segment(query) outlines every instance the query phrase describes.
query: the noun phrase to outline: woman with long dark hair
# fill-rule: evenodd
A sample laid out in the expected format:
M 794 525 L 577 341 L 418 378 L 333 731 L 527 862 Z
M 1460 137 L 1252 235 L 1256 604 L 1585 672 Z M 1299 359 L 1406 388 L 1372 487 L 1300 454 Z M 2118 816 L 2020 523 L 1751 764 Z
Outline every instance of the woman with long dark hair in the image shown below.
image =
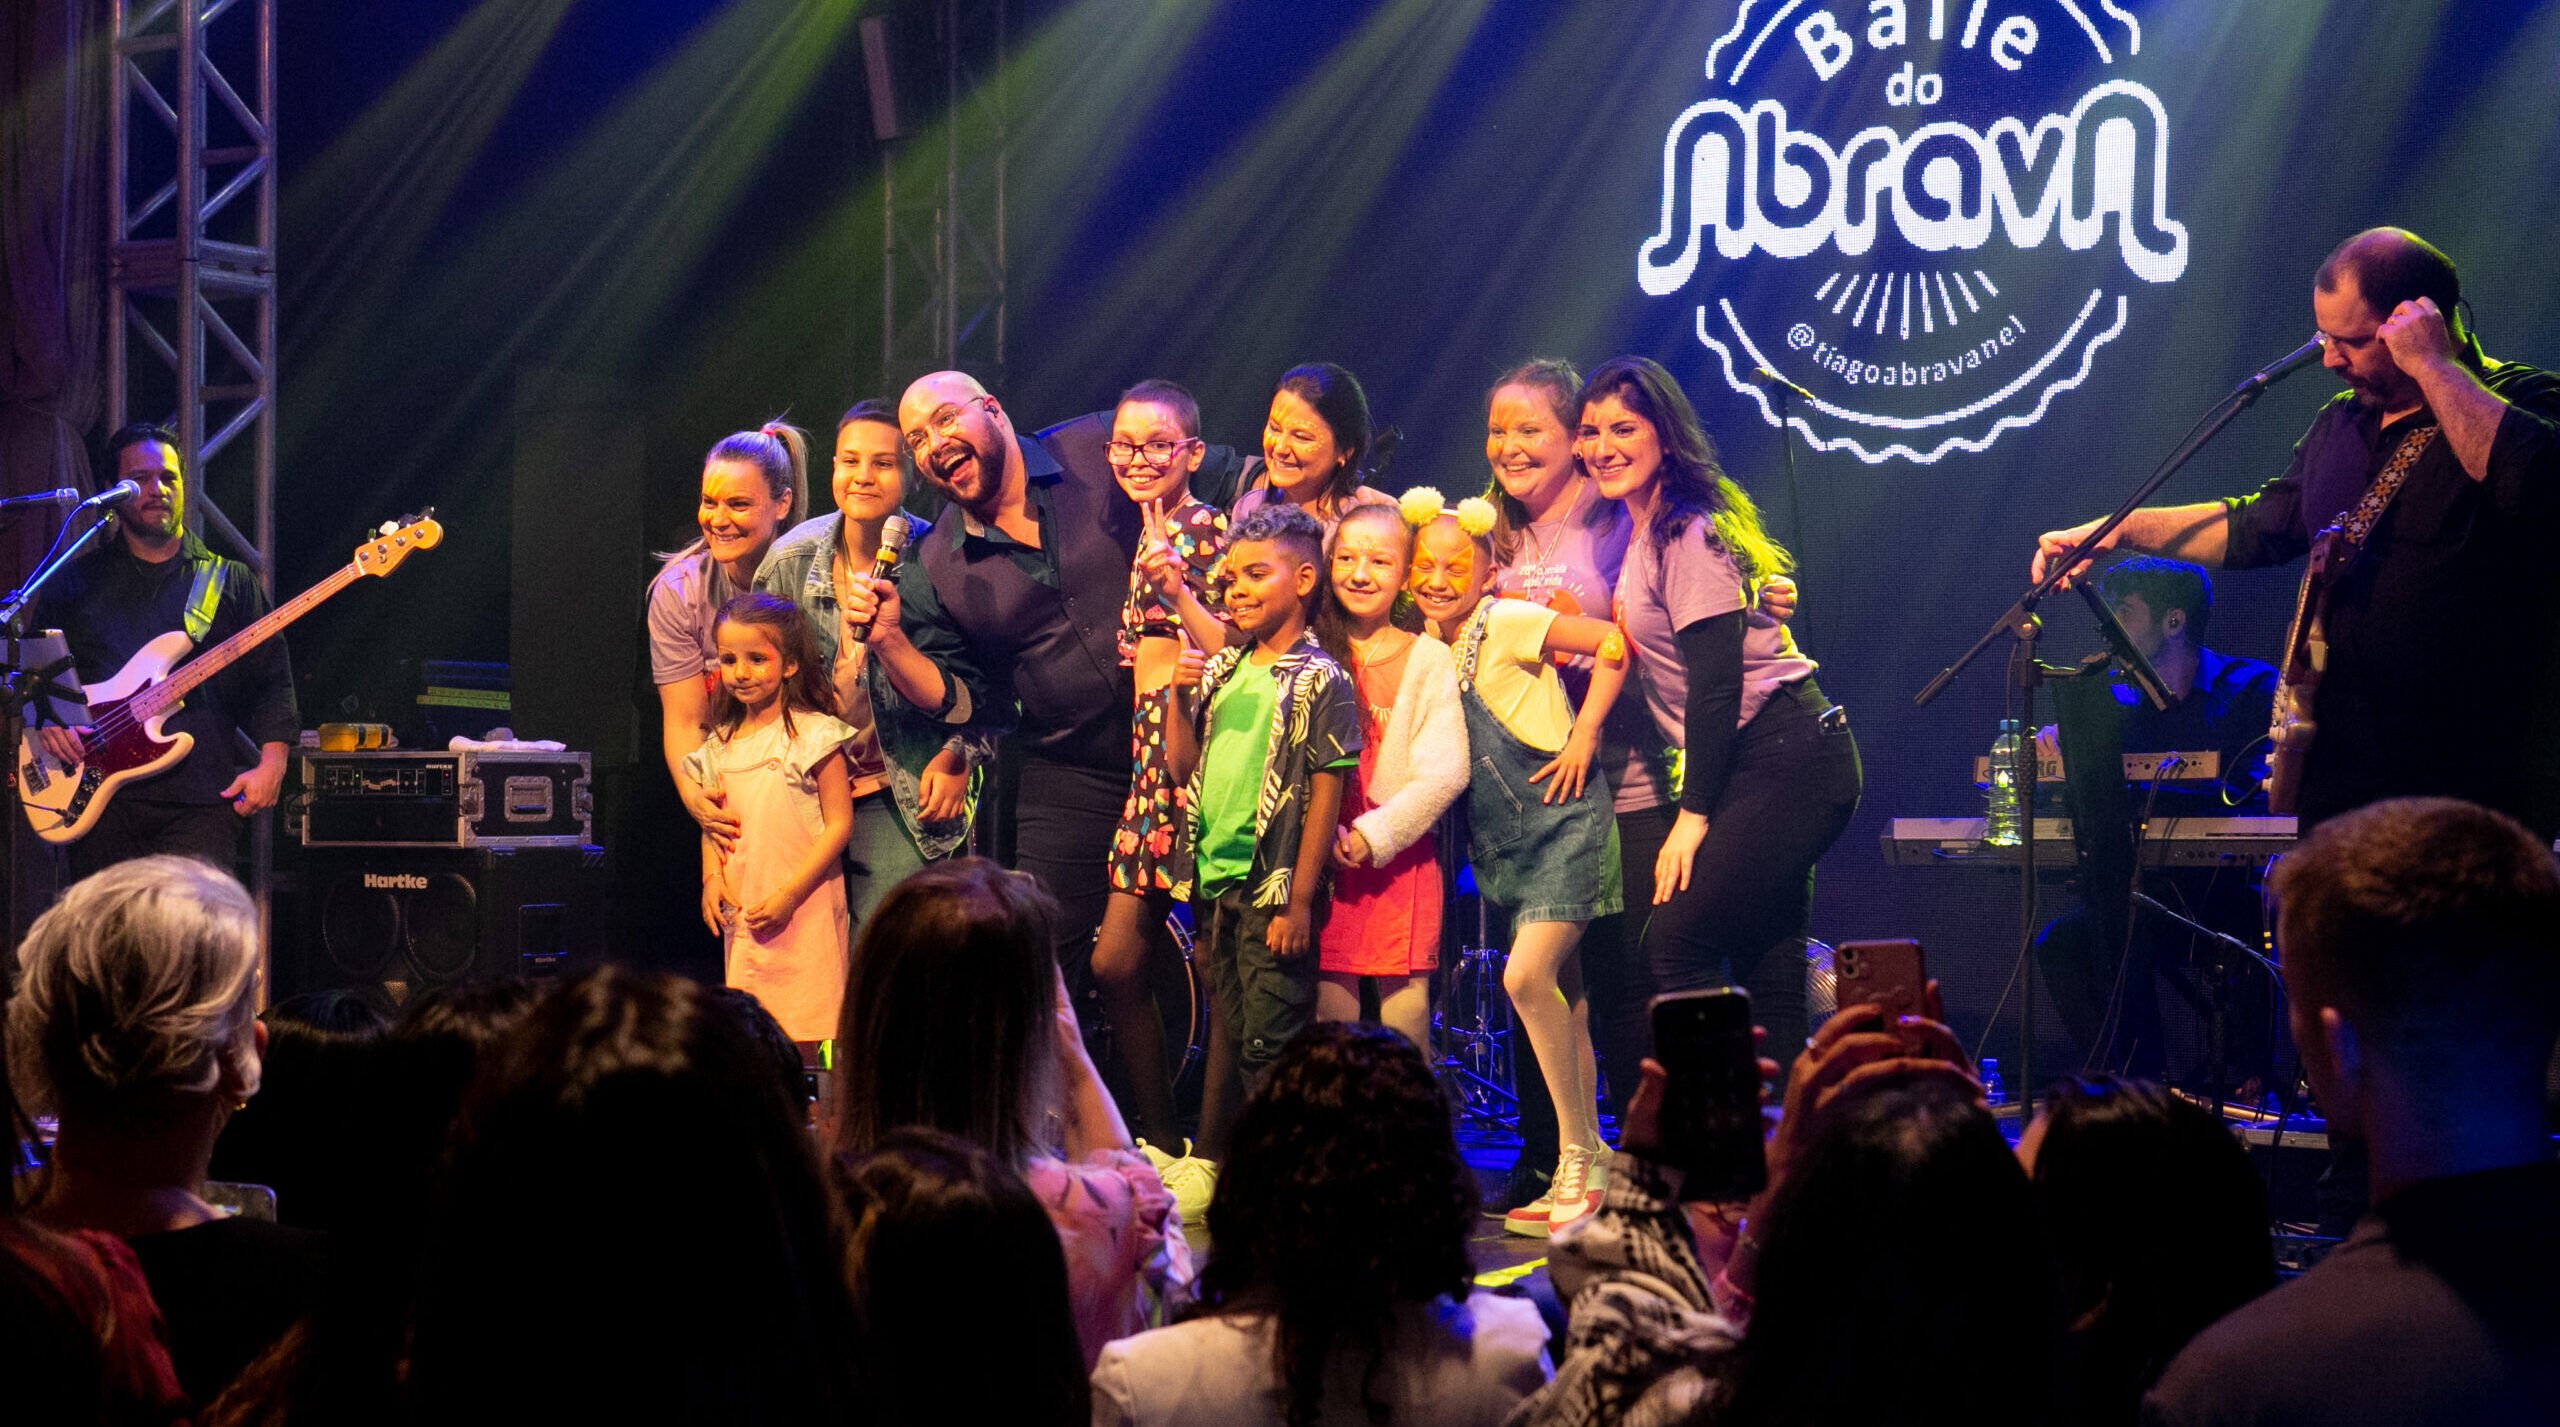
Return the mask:
M 846 1346 L 854 1340 L 842 1219 L 799 1115 L 744 1026 L 682 978 L 606 967 L 559 986 L 488 1052 L 456 1122 L 437 1192 L 408 1339 L 407 1392 L 417 1421 L 801 1423 L 848 1420 L 854 1408 Z
M 1918 1427 L 2038 1427 L 2050 1421 L 2059 1324 L 2054 1265 L 2034 1196 L 1943 1023 L 1915 1016 L 1888 1027 L 1865 1005 L 1843 1009 L 1795 1059 L 1785 1112 L 1767 1149 L 1769 1182 L 1734 1237 L 1702 1257 L 1682 1193 L 1682 1169 L 1666 1162 L 1660 1128 L 1667 1076 L 1651 1059 L 1632 1098 L 1617 1170 L 1586 1228 L 1557 1245 L 1551 1268 L 1571 1306 L 1574 1341 L 1552 1384 L 1514 1421 L 1524 1427 L 1624 1427 L 1628 1424 L 1773 1427 L 1890 1423 Z M 1999 1354 L 1999 1371 L 1983 1370 L 1984 1353 Z
M 1814 864 L 1845 827 L 1858 801 L 1862 772 L 1845 713 L 1826 699 L 1784 623 L 1754 609 L 1763 585 L 1790 569 L 1793 559 L 1766 534 L 1753 501 L 1724 473 L 1688 399 L 1664 368 L 1645 357 L 1620 357 L 1594 371 L 1579 397 L 1578 454 L 1606 497 L 1624 501 L 1636 524 L 1616 590 L 1619 617 L 1636 649 L 1648 708 L 1663 736 L 1681 751 L 1676 782 L 1679 810 L 1653 862 L 1653 907 L 1643 944 L 1659 989 L 1670 992 L 1729 982 L 1746 986 L 1775 1046 L 1798 1043 L 1806 1033 L 1805 974 L 1796 948 L 1808 929 Z
M 1485 453 L 1490 471 L 1484 497 L 1495 506 L 1493 593 L 1547 606 L 1563 614 L 1611 618 L 1616 588 L 1635 526 L 1625 504 L 1605 496 L 1578 457 L 1576 438 L 1583 376 L 1569 361 L 1538 357 L 1505 371 L 1487 391 Z M 1640 697 L 1615 700 L 1601 734 L 1597 765 L 1608 779 L 1618 834 L 1627 911 L 1597 918 L 1587 926 L 1578 950 L 1590 1005 L 1591 1039 L 1603 1070 L 1610 1115 L 1619 1119 L 1650 1036 L 1645 1014 L 1652 983 L 1639 940 L 1651 902 L 1654 862 L 1677 814 L 1662 753 L 1664 743 Z M 1544 1231 L 1554 1203 L 1546 1169 L 1558 1160 L 1559 1134 L 1548 1102 L 1531 1095 L 1521 1103 L 1522 1150 L 1503 1198 L 1507 1229 L 1533 1237 Z M 1762 585 L 1759 607 L 1773 618 L 1786 619 L 1796 607 L 1794 582 L 1779 574 Z M 1587 698 L 1593 660 L 1578 656 L 1558 666 L 1576 708 Z M 1532 1081 L 1544 1073 L 1524 1039 L 1515 1070 Z
M 1281 376 L 1270 405 L 1263 433 L 1264 466 L 1261 481 L 1236 499 L 1229 515 L 1235 522 L 1268 503 L 1288 503 L 1305 510 L 1330 538 L 1342 515 L 1358 504 L 1393 504 L 1393 498 L 1366 483 L 1383 471 L 1394 450 L 1394 433 L 1376 431 L 1365 391 L 1351 370 L 1330 362 L 1315 362 L 1293 367 Z
M 1048 1213 L 1066 1259 L 1071 1302 L 1087 1367 L 1110 1339 L 1138 1331 L 1188 1294 L 1193 1268 L 1173 1197 L 1139 1149 L 1087 1053 L 1051 949 L 1057 906 L 1035 879 L 974 857 L 931 864 L 892 889 L 858 938 L 835 1047 L 839 1102 L 833 1148 L 843 1160 L 868 1155 L 901 1127 L 924 1126 L 961 1136 L 1021 1174 Z
M 1420 1051 L 1392 1029 L 1348 1023 L 1316 1023 L 1289 1043 L 1239 1116 L 1207 1222 L 1219 1250 L 1201 1279 L 1202 1316 L 1110 1345 L 1094 1375 L 1096 1423 L 1203 1424 L 1208 1427 L 1335 1422 L 1469 1424 L 1499 1422 L 1548 1377 L 1545 1326 L 1530 1303 L 1472 1291 L 1467 1242 L 1477 1205 L 1476 1187 L 1456 1148 L 1445 1099 Z
M 1059 1241 L 1038 1199 L 1015 1172 L 988 1151 L 943 1131 L 911 1126 L 888 1133 L 867 1156 L 841 1164 L 838 1175 L 852 1221 L 851 1283 L 860 1327 L 854 1356 L 857 1385 L 870 1420 L 885 1423 L 940 1421 L 1079 1427 L 1090 1419 L 1090 1393 L 1069 1300 L 1067 1275 Z M 1000 1365 L 989 1364 L 990 1347 L 1002 1356 Z
M 2265 1195 L 2242 1147 L 2212 1114 L 2155 1083 L 2090 1073 L 2053 1083 L 2017 1148 L 2052 1228 L 2069 1327 L 2063 1378 L 2063 1419 L 2080 1427 L 2127 1427 L 2137 1419 L 2142 1395 L 2199 1331 L 2276 1284 Z

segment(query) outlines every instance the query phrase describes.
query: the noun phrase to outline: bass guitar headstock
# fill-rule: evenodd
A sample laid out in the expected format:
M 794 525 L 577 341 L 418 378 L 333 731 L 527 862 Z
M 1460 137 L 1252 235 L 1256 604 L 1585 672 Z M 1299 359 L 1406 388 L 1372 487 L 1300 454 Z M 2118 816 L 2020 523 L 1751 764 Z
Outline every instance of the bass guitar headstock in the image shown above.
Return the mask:
M 434 508 L 430 507 L 413 516 L 385 523 L 377 534 L 355 549 L 354 561 L 364 575 L 386 576 L 414 551 L 432 548 L 440 543 L 443 537 L 442 526 L 434 519 Z

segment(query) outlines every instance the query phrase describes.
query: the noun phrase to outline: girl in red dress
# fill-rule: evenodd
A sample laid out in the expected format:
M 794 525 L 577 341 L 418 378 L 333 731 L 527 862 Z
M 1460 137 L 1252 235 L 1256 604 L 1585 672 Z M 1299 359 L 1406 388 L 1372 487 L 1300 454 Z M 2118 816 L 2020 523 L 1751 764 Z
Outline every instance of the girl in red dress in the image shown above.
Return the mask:
M 1327 573 L 1332 602 L 1319 635 L 1354 676 L 1361 700 L 1363 741 L 1357 784 L 1346 795 L 1333 855 L 1337 871 L 1330 912 L 1319 939 L 1318 1018 L 1340 1022 L 1359 1018 L 1361 977 L 1376 977 L 1381 1020 L 1429 1054 L 1429 982 L 1437 965 L 1444 891 L 1434 825 L 1469 782 L 1466 727 L 1450 647 L 1434 637 L 1397 627 L 1392 617 L 1411 564 L 1412 532 L 1394 506 L 1363 505 L 1344 515 L 1330 543 Z

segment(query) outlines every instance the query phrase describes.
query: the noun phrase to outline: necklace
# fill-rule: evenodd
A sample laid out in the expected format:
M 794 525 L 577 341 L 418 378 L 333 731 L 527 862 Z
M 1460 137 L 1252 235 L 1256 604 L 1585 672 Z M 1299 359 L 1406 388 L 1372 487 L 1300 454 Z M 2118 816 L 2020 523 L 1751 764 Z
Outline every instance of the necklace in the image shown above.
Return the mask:
M 1370 729 L 1383 729 L 1392 710 L 1392 699 L 1383 703 L 1370 700 L 1367 675 L 1373 670 L 1384 672 L 1392 669 L 1406 657 L 1415 642 L 1412 637 L 1391 626 L 1382 630 L 1364 645 L 1358 640 L 1348 641 L 1355 669 L 1355 687 L 1359 693 Z M 1373 657 L 1373 651 L 1399 636 L 1404 636 L 1394 653 L 1381 658 Z
M 1578 502 L 1583 482 L 1589 478 L 1586 474 L 1577 473 L 1559 502 L 1557 513 L 1549 519 L 1528 521 L 1522 532 L 1530 545 L 1531 563 L 1545 564 Z M 1542 538 L 1540 530 L 1545 530 L 1549 533 Z
M 1365 642 L 1355 638 L 1348 642 L 1356 664 L 1364 668 L 1391 662 L 1403 655 L 1410 647 L 1411 637 L 1389 625 Z M 1397 652 L 1383 660 L 1373 658 L 1374 651 L 1392 641 L 1398 641 L 1402 637 Z

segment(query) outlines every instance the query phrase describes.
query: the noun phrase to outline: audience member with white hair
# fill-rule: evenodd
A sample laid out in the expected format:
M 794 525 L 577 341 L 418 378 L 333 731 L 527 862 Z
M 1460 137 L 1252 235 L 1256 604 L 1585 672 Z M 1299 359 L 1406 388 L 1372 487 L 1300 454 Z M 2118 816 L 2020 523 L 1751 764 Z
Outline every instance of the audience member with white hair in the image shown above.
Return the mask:
M 287 1328 L 315 1296 L 323 1269 L 325 1236 L 264 1222 L 227 1217 L 204 1197 L 212 1146 L 226 1121 L 258 1091 L 265 1034 L 256 1017 L 259 942 L 256 907 L 230 874 L 186 857 L 152 856 L 110 866 L 72 886 L 32 927 L 20 949 L 20 982 L 8 1010 L 7 1043 L 13 1079 L 32 1112 L 58 1116 L 59 1136 L 49 1166 L 34 1183 L 29 1215 L 48 1229 L 112 1233 L 129 1243 L 163 1312 L 179 1381 L 196 1402 L 209 1401 L 250 1359 Z

